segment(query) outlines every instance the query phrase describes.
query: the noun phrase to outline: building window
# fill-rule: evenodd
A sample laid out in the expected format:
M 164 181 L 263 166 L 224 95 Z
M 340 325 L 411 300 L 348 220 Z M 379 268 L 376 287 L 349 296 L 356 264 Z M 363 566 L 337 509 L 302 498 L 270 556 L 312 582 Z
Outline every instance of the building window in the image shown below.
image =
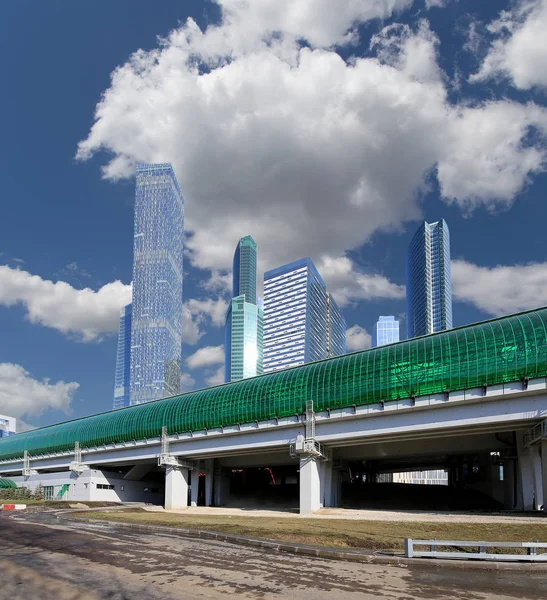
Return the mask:
M 101 489 L 114 490 L 115 488 L 115 486 L 114 485 L 104 484 L 96 484 L 97 489 Z

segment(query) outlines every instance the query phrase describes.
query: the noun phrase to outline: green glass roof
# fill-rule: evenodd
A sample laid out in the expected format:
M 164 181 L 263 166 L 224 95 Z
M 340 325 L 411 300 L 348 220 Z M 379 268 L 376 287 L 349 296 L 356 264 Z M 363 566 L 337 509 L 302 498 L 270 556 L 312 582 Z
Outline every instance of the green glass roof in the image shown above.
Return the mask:
M 0 490 L 5 489 L 16 489 L 17 487 L 16 483 L 13 481 L 9 479 L 0 478 Z
M 497 384 L 547 375 L 547 308 L 542 308 L 364 351 L 357 352 L 265 375 L 67 422 L 0 439 L 0 460 L 21 457 L 25 449 L 32 455 L 73 449 L 77 440 L 83 448 L 105 444 L 159 437 L 163 425 L 172 434 L 284 417 L 304 413 L 306 400 L 313 400 L 315 411 L 363 405 L 417 396 Z

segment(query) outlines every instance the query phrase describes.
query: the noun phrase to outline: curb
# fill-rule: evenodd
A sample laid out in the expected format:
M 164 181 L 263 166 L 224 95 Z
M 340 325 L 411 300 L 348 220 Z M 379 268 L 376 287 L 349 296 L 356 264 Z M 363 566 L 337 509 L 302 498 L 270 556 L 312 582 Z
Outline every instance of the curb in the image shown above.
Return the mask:
M 206 530 L 197 530 L 164 526 L 147 525 L 70 516 L 66 513 L 56 515 L 59 520 L 66 520 L 74 522 L 84 522 L 94 524 L 102 524 L 129 529 L 135 531 L 162 532 L 187 538 L 197 538 L 217 541 L 310 557 L 335 560 L 356 562 L 368 564 L 379 564 L 407 568 L 445 569 L 483 571 L 547 572 L 547 564 L 523 563 L 488 562 L 483 560 L 463 559 L 450 560 L 417 558 L 406 558 L 402 555 L 388 554 L 378 554 L 373 551 L 345 550 L 334 548 L 284 542 L 260 538 L 255 538 Z

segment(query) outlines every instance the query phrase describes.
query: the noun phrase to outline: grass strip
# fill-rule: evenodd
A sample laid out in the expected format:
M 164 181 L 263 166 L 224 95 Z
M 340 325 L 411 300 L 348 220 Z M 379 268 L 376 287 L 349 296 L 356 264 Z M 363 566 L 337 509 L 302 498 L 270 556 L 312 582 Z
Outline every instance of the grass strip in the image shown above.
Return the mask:
M 287 542 L 309 544 L 328 547 L 351 548 L 374 550 L 399 551 L 403 549 L 404 538 L 514 542 L 534 541 L 547 542 L 547 524 L 527 523 L 468 523 L 411 522 L 328 519 L 301 519 L 215 515 L 191 515 L 147 512 L 141 509 L 128 509 L 114 512 L 100 512 L 86 511 L 72 516 L 131 523 L 205 530 Z

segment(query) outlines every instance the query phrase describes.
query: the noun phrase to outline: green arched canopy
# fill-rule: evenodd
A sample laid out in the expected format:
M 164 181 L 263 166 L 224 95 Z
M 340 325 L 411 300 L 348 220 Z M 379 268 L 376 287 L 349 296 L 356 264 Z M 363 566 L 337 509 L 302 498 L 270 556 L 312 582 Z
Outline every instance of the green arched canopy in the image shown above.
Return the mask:
M 313 400 L 315 411 L 348 407 L 515 381 L 547 376 L 547 307 L 526 312 L 330 359 L 152 402 L 58 424 L 0 439 L 0 460 L 21 457 L 26 449 L 30 456 L 73 449 L 76 441 L 84 448 L 98 445 L 159 437 L 163 425 L 172 434 L 284 417 L 304 413 L 306 400 Z

